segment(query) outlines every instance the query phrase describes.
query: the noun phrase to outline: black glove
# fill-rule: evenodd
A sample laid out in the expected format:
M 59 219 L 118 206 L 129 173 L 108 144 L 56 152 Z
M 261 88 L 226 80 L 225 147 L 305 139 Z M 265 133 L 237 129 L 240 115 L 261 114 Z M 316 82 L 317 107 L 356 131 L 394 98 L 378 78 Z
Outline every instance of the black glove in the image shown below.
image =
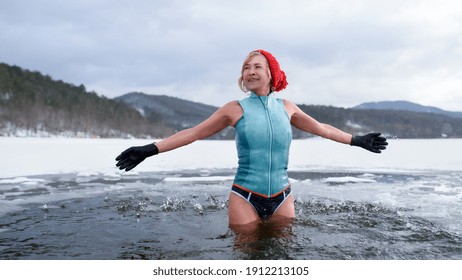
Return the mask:
M 358 146 L 368 150 L 375 153 L 381 153 L 381 150 L 385 150 L 388 144 L 385 137 L 381 136 L 380 137 L 381 133 L 369 133 L 369 134 L 362 136 L 353 135 L 350 146 Z
M 135 167 L 144 160 L 148 157 L 155 155 L 159 153 L 159 151 L 156 145 L 153 143 L 143 146 L 139 146 L 131 147 L 126 150 L 119 155 L 115 160 L 117 161 L 116 166 L 121 170 L 129 171 Z

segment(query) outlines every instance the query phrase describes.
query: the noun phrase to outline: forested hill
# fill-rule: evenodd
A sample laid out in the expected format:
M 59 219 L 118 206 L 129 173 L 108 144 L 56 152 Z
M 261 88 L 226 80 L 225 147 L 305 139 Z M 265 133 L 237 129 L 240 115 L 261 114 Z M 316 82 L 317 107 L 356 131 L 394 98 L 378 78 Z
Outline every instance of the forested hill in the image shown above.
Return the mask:
M 94 92 L 87 92 L 83 85 L 77 86 L 60 81 L 53 80 L 50 76 L 42 75 L 41 73 L 25 70 L 18 67 L 0 63 L 0 136 L 14 135 L 27 136 L 46 136 L 55 135 L 76 137 L 162 137 L 172 133 L 171 129 L 160 124 L 153 124 L 147 120 L 135 109 L 123 103 L 112 100 L 103 96 L 99 96 Z
M 39 73 L 0 63 L 0 136 L 52 136 L 56 135 L 74 137 L 138 137 L 161 138 L 170 135 L 175 131 L 194 126 L 212 114 L 219 108 L 168 96 L 150 95 L 142 93 L 130 93 L 114 99 L 109 99 L 94 92 L 87 92 L 83 85 L 77 86 L 61 81 L 54 80 L 49 76 Z M 375 131 L 381 132 L 390 137 L 403 138 L 462 138 L 462 118 L 458 118 L 436 113 L 415 112 L 403 110 L 350 109 L 327 106 L 299 105 L 301 109 L 316 119 L 352 133 L 365 133 Z M 234 130 L 229 128 L 211 138 L 214 139 L 230 139 L 234 137 Z M 294 129 L 294 139 L 312 136 L 307 133 Z
M 126 103 L 139 111 L 144 116 L 151 121 L 156 122 L 160 122 L 167 126 L 172 128 L 177 131 L 195 126 L 213 114 L 218 108 L 216 107 L 186 100 L 174 97 L 162 95 L 150 95 L 138 92 L 134 92 L 115 98 L 115 100 Z M 234 139 L 234 129 L 229 127 L 218 133 L 210 137 L 209 139 Z
M 407 111 L 385 110 L 350 109 L 328 106 L 306 105 L 298 105 L 302 110 L 321 122 L 327 123 L 346 131 L 353 133 L 365 133 L 373 131 L 381 132 L 390 137 L 403 138 L 438 138 L 445 137 L 462 138 L 462 119 L 439 114 Z M 140 93 L 130 93 L 115 99 L 125 102 L 138 110 L 148 117 L 173 127 L 177 130 L 193 126 L 206 118 L 219 108 L 167 96 L 151 95 Z M 220 139 L 229 139 L 233 137 L 233 130 L 226 130 L 216 137 Z M 294 138 L 306 138 L 312 136 L 305 132 L 293 129 Z
M 390 137 L 403 138 L 462 138 L 462 118 L 457 118 L 439 114 L 408 111 L 361 109 L 349 109 L 326 106 L 299 105 L 302 110 L 318 120 L 332 125 L 346 131 L 354 133 L 364 133 L 374 131 L 382 132 Z

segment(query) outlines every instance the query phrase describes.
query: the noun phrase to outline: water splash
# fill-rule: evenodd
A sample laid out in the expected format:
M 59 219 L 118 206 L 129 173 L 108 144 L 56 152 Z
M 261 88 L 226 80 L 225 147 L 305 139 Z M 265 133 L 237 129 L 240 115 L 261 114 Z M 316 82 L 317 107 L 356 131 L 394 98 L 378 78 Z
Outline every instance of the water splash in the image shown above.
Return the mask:
M 123 214 L 132 212 L 143 213 L 141 212 L 146 212 L 146 209 L 152 202 L 150 198 L 143 196 L 134 196 L 127 199 L 124 199 L 117 202 L 117 211 L 119 214 Z M 105 201 L 110 201 L 106 199 L 105 197 Z
M 183 210 L 185 209 L 188 202 L 188 201 L 178 197 L 167 197 L 166 200 L 163 201 L 161 206 L 160 206 L 163 211 L 172 212 Z

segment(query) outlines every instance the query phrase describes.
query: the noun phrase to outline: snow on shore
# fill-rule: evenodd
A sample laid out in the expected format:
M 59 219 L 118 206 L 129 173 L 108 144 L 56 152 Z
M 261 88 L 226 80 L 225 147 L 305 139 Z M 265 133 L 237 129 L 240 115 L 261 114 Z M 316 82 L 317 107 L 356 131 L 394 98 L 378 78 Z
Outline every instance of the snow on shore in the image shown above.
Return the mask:
M 119 170 L 115 167 L 115 157 L 128 147 L 147 144 L 150 140 L 142 139 L 99 139 L 77 138 L 32 138 L 0 137 L 1 156 L 0 167 L 0 178 L 11 178 L 32 175 L 65 173 L 96 174 L 112 174 L 116 176 L 135 175 L 140 172 L 171 170 L 195 169 L 235 168 L 237 164 L 237 155 L 234 141 L 214 141 L 210 140 L 198 141 L 185 147 L 148 159 L 133 170 L 127 173 Z M 333 170 L 338 169 L 375 171 L 382 170 L 400 172 L 408 170 L 430 169 L 435 170 L 462 170 L 462 159 L 458 152 L 462 143 L 462 139 L 408 140 L 391 140 L 388 148 L 383 154 L 374 154 L 359 148 L 340 144 L 323 139 L 309 139 L 292 141 L 289 165 L 289 170 Z

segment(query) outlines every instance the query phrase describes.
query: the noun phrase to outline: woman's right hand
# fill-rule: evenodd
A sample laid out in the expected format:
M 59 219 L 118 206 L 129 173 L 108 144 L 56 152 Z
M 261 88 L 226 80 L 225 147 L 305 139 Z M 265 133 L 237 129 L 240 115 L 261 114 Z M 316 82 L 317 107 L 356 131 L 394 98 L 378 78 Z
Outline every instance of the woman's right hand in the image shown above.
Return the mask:
M 143 146 L 137 146 L 131 147 L 121 153 L 115 160 L 117 161 L 116 166 L 121 170 L 129 171 L 135 167 L 144 160 L 148 157 L 155 155 L 159 153 L 157 146 L 154 143 Z

